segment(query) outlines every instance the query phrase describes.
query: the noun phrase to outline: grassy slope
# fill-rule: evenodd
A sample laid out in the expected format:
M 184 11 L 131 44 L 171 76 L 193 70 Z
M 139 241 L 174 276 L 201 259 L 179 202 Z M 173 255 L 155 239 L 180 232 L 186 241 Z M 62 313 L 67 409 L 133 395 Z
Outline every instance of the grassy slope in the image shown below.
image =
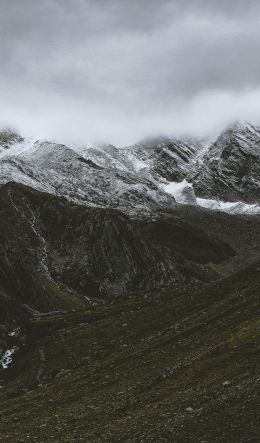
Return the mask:
M 2 384 L 0 410 L 1 418 L 0 441 L 13 442 L 23 441 L 52 442 L 122 442 L 259 442 L 259 342 L 260 322 L 258 309 L 260 284 L 258 265 L 248 271 L 217 283 L 212 283 L 202 290 L 193 293 L 177 294 L 169 290 L 161 294 L 130 298 L 116 303 L 93 307 L 87 311 L 79 310 L 48 317 L 41 317 L 31 322 L 27 328 L 28 341 L 23 353 L 18 353 L 12 368 L 8 371 Z

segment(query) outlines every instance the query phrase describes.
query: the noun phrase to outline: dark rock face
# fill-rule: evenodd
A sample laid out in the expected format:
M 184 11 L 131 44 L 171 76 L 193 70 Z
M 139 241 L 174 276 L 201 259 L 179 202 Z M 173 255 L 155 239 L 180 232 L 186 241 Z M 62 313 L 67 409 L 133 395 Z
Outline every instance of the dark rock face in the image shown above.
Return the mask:
M 234 262 L 234 257 L 238 256 L 247 263 L 252 242 L 260 245 L 260 231 L 258 217 L 239 217 L 203 210 L 196 207 L 179 205 L 173 210 L 167 213 L 158 213 L 155 219 L 133 220 L 117 210 L 89 208 L 73 204 L 65 200 L 19 185 L 11 184 L 2 188 L 1 193 L 2 208 L 1 267 L 1 290 L 4 296 L 13 298 L 34 308 L 43 311 L 57 308 L 53 291 L 60 290 L 70 291 L 94 298 L 120 297 L 135 293 L 142 293 L 156 290 L 171 285 L 177 287 L 188 286 L 192 283 L 219 278 L 216 266 L 228 260 Z M 236 229 L 240 232 L 241 239 L 236 242 L 233 234 Z M 255 231 L 252 240 L 250 232 Z
M 194 172 L 192 178 L 196 194 L 199 196 L 207 198 L 218 198 L 224 201 L 243 201 L 249 203 L 260 203 L 260 185 L 259 181 L 260 173 L 260 131 L 251 125 L 247 124 L 238 124 L 224 132 L 210 148 L 204 159 L 203 164 L 199 170 Z
M 170 277 L 170 272 L 165 272 L 161 264 L 156 261 L 152 247 L 149 247 L 141 236 L 137 226 L 126 216 L 116 210 L 89 209 L 82 207 L 65 204 L 61 205 L 57 202 L 48 202 L 39 208 L 40 226 L 48 244 L 50 269 L 53 278 L 80 292 L 90 296 L 122 296 L 134 291 L 142 289 L 151 290 Z
M 177 286 L 188 284 L 192 281 L 201 281 L 214 278 L 218 275 L 207 267 L 210 262 L 218 263 L 234 255 L 236 250 L 225 241 L 204 229 L 187 224 L 187 220 L 180 222 L 179 217 L 158 214 L 157 220 L 134 220 L 115 210 L 89 208 L 72 204 L 65 200 L 18 185 L 10 184 L 1 189 L 3 234 L 2 245 L 2 270 L 1 289 L 6 296 L 11 296 L 35 309 L 46 310 L 56 307 L 49 289 L 57 285 L 68 290 L 91 297 L 124 296 L 136 292 L 153 291 L 172 284 Z M 6 216 L 12 220 L 12 230 L 6 220 Z M 22 233 L 20 238 L 18 232 Z
M 28 310 L 24 305 L 41 310 L 50 310 L 53 305 L 49 297 L 46 289 L 37 272 L 38 262 L 39 259 L 37 255 L 38 242 L 31 231 L 30 227 L 25 221 L 21 214 L 17 214 L 9 199 L 8 190 L 0 191 L 0 225 L 1 229 L 0 240 L 0 301 L 1 305 L 0 314 L 0 320 L 4 321 L 17 318 L 28 317 Z
M 1 307 L 0 316 L 0 320 L 5 321 L 15 318 L 28 317 L 28 309 L 24 306 L 25 304 L 36 309 L 43 310 L 50 310 L 52 306 L 46 290 L 29 262 L 25 259 L 16 255 L 16 253 L 11 244 L 9 244 L 1 235 L 0 244 L 0 301 Z M 21 249 L 24 252 L 20 255 L 24 255 L 26 250 Z

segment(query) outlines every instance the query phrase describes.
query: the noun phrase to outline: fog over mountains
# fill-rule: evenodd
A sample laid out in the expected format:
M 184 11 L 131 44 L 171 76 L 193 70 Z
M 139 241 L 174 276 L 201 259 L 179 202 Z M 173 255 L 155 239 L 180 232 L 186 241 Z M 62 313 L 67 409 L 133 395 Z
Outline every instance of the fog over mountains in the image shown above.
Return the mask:
M 217 1 L 197 0 L 133 0 L 130 5 L 127 0 L 77 0 L 73 3 L 67 0 L 50 0 L 42 2 L 24 0 L 24 9 L 19 0 L 5 1 L 0 4 L 0 50 L 3 62 L 0 77 L 1 86 L 0 127 L 13 125 L 28 135 L 57 140 L 66 144 L 81 144 L 86 142 L 86 136 L 91 142 L 108 140 L 115 145 L 127 145 L 145 137 L 158 134 L 186 134 L 198 137 L 218 134 L 233 121 L 244 119 L 259 125 L 260 100 L 258 51 L 260 34 L 259 27 L 260 5 L 256 0 L 248 0 L 246 5 L 242 0 Z

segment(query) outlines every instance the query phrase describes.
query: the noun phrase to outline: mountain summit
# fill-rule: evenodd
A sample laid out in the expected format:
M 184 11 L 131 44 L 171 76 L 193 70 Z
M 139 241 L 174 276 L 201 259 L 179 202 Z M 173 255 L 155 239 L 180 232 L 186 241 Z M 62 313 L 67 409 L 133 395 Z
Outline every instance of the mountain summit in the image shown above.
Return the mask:
M 198 195 L 207 198 L 217 198 L 224 201 L 243 201 L 249 203 L 259 203 L 260 199 L 260 183 L 259 179 L 260 173 L 260 130 L 248 123 L 239 123 L 224 131 L 210 147 L 204 158 L 203 163 L 196 173 L 193 181 L 195 190 Z

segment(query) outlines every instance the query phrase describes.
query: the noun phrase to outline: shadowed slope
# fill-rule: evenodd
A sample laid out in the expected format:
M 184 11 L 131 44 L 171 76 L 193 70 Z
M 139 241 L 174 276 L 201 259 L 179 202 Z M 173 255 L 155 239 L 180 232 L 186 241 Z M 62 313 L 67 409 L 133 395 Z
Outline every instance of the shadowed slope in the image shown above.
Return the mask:
M 160 294 L 147 297 L 133 297 L 117 303 L 94 307 L 87 311 L 73 312 L 39 318 L 28 325 L 26 332 L 29 340 L 23 354 L 18 354 L 13 367 L 7 373 L 1 393 L 1 436 L 6 441 L 29 437 L 30 441 L 85 442 L 151 442 L 177 441 L 182 442 L 212 441 L 257 442 L 259 426 L 259 308 L 260 278 L 258 264 L 249 270 L 217 283 L 210 283 L 202 290 L 180 293 L 170 290 Z M 10 425 L 15 421 L 15 427 Z

